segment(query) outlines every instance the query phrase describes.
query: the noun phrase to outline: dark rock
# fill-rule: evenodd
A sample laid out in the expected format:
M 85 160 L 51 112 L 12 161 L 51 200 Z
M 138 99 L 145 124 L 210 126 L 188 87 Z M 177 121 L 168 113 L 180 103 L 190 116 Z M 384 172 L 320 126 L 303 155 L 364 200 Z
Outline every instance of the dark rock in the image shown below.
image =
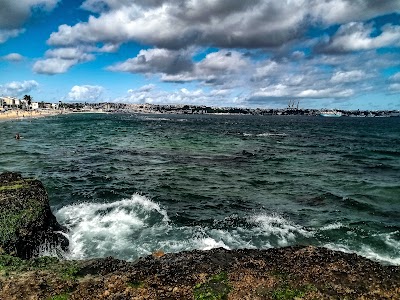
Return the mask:
M 0 252 L 4 252 L 25 259 L 31 258 L 37 254 L 40 246 L 46 244 L 51 247 L 59 246 L 65 251 L 68 247 L 68 239 L 61 233 L 67 230 L 59 224 L 52 213 L 49 205 L 47 193 L 43 185 L 39 180 L 33 179 L 24 179 L 20 174 L 8 172 L 0 174 Z

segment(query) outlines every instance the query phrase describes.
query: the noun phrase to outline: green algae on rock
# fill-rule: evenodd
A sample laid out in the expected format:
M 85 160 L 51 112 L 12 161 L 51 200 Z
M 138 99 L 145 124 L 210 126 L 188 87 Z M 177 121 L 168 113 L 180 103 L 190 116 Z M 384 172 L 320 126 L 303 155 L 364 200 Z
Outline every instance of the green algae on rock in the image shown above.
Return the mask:
M 307 300 L 318 299 L 400 299 L 400 266 L 385 266 L 353 254 L 344 253 L 322 248 L 295 246 L 297 247 L 276 248 L 265 250 L 250 249 L 228 250 L 220 248 L 207 251 L 194 251 L 175 253 L 168 253 L 161 257 L 147 256 L 133 262 L 122 261 L 111 257 L 81 261 L 65 261 L 54 258 L 40 258 L 25 260 L 0 256 L 0 299 L 10 300 L 29 299 L 67 299 L 71 300 L 126 299 L 148 300 L 161 299 L 235 300 L 252 299 L 265 299 L 278 300 L 301 299 Z
M 65 250 L 68 246 L 68 240 L 61 232 L 66 230 L 57 222 L 55 217 L 52 213 L 49 205 L 47 193 L 43 185 L 39 180 L 33 179 L 24 179 L 20 174 L 16 173 L 7 172 L 0 174 L 0 251 L 9 254 L 26 259 L 35 256 L 38 252 L 40 246 L 47 243 L 51 247 L 59 246 Z

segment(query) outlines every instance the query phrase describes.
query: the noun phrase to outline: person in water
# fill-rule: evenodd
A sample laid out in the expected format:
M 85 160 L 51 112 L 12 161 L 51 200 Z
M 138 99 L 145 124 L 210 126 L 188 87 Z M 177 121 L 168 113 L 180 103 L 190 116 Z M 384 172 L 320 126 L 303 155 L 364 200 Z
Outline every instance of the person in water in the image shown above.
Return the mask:
M 16 133 L 15 138 L 17 140 L 21 139 L 20 138 L 20 134 L 18 133 Z

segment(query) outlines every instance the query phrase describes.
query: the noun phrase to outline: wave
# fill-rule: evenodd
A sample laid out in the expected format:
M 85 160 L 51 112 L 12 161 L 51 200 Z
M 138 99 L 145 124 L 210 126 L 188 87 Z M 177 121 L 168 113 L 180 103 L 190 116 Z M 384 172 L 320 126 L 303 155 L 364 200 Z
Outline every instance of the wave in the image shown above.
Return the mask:
M 400 265 L 400 254 L 396 252 L 399 246 L 398 233 L 382 234 L 374 238 L 383 243 L 390 251 L 381 251 L 366 244 L 352 245 L 355 233 L 345 235 L 342 231 L 347 232 L 351 231 L 349 227 L 339 222 L 311 228 L 300 225 L 281 215 L 262 212 L 252 213 L 243 217 L 233 216 L 220 220 L 200 225 L 176 225 L 168 215 L 167 210 L 143 195 L 135 194 L 130 198 L 108 203 L 83 203 L 65 206 L 55 212 L 57 219 L 69 229 L 68 237 L 70 242 L 70 251 L 64 255 L 69 259 L 85 259 L 99 257 L 113 256 L 122 259 L 133 260 L 162 249 L 165 253 L 195 250 L 208 250 L 220 247 L 227 249 L 237 249 L 244 248 L 263 249 L 287 246 L 299 244 L 321 246 L 344 251 L 353 252 L 369 258 Z M 332 237 L 337 235 L 337 230 L 341 238 L 337 240 Z
M 257 134 L 249 133 L 243 133 L 243 136 L 248 136 L 265 137 L 283 137 L 288 135 L 285 133 L 272 133 L 268 132 L 266 133 L 261 133 Z
M 142 116 L 137 118 L 141 119 L 139 120 L 150 121 L 171 121 L 184 122 L 188 121 L 188 119 L 182 118 L 173 118 L 155 117 L 148 117 Z

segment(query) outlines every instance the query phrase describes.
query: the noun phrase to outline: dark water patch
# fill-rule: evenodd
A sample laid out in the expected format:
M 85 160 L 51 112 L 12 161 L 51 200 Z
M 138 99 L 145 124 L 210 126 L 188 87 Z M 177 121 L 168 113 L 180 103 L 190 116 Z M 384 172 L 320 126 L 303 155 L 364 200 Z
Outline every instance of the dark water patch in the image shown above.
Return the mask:
M 393 150 L 389 150 L 385 149 L 386 150 L 371 150 L 371 152 L 378 154 L 387 155 L 389 156 L 400 157 L 400 151 Z
M 370 198 L 364 195 L 353 195 L 350 197 L 344 197 L 340 202 L 343 207 L 349 208 L 353 209 L 357 211 L 367 211 L 374 212 L 376 211 L 376 207 L 371 203 L 373 203 Z

